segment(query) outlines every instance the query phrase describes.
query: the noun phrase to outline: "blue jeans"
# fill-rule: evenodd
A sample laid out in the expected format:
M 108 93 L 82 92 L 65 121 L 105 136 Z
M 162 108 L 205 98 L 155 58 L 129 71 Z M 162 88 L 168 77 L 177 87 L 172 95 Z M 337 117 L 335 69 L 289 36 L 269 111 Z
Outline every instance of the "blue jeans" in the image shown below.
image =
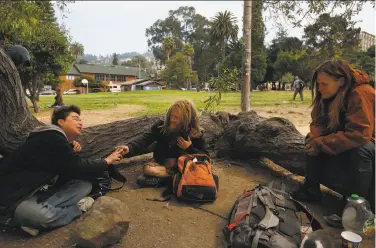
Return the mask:
M 21 202 L 16 209 L 12 220 L 12 224 L 22 226 L 32 227 L 39 229 L 43 228 L 47 229 L 60 227 L 68 224 L 77 217 L 81 216 L 82 212 L 77 205 L 77 203 L 91 192 L 92 186 L 91 182 L 80 180 L 71 180 L 59 188 L 55 189 L 53 188 L 49 189 L 54 192 L 52 196 L 41 202 L 38 201 L 38 195 L 43 192 L 37 193 L 28 199 Z

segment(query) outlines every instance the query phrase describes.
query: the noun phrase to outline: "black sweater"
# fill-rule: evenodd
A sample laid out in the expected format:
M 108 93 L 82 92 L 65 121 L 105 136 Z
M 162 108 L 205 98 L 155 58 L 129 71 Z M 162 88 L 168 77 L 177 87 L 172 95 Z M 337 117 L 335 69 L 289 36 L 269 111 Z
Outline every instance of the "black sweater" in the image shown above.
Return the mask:
M 191 138 L 192 145 L 185 150 L 182 149 L 177 145 L 176 140 L 177 137 L 171 137 L 167 136 L 162 133 L 161 128 L 164 123 L 162 120 L 155 123 L 148 132 L 144 133 L 139 139 L 132 142 L 128 145 L 130 151 L 127 157 L 131 157 L 137 154 L 140 154 L 142 150 L 150 146 L 152 143 L 156 142 L 156 144 L 153 155 L 154 160 L 162 166 L 167 158 L 176 158 L 176 159 L 182 155 L 187 154 L 205 153 L 207 154 L 205 141 L 203 136 L 203 132 L 196 138 Z M 187 135 L 183 135 L 183 138 L 187 140 Z
M 0 165 L 0 214 L 5 212 L 9 215 L 9 211 L 13 212 L 18 203 L 27 198 L 43 186 L 48 183 L 57 176 L 58 176 L 57 186 L 58 185 L 74 178 L 83 178 L 100 173 L 107 169 L 107 164 L 104 159 L 90 160 L 83 159 L 73 150 L 64 133 L 58 130 L 54 127 L 50 130 L 44 127 L 42 131 L 35 131 L 30 134 L 26 141 L 8 156 L 4 160 Z

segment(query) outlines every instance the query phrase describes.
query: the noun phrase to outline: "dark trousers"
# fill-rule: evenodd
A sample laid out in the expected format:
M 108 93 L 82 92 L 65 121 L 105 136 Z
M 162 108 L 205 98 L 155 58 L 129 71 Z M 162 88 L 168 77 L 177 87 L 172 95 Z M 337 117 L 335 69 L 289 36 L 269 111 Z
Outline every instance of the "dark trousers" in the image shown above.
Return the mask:
M 306 156 L 306 183 L 314 187 L 321 183 L 329 187 L 334 189 L 343 195 L 345 199 L 352 194 L 357 194 L 367 199 L 370 204 L 372 209 L 375 209 L 375 144 L 371 141 L 362 146 L 345 152 L 335 156 L 330 156 L 322 153 L 316 156 Z
M 293 97 L 293 100 L 295 100 L 297 94 L 299 93 L 301 100 L 302 102 L 303 100 L 303 88 L 298 88 L 300 89 L 295 89 Z

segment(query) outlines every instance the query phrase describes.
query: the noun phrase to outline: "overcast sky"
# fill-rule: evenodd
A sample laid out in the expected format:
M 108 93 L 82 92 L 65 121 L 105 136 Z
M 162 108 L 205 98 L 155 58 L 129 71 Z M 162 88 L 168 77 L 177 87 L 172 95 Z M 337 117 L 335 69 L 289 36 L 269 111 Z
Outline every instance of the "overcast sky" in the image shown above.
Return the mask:
M 65 14 L 66 18 L 62 20 L 60 11 L 57 11 L 59 22 L 63 22 L 68 29 L 73 40 L 82 43 L 85 49 L 85 53 L 98 55 L 100 54 L 104 55 L 113 53 L 136 52 L 143 53 L 148 50 L 147 39 L 145 35 L 145 30 L 153 24 L 156 20 L 167 18 L 169 10 L 176 9 L 182 6 L 193 6 L 197 13 L 209 18 L 213 17 L 218 12 L 227 10 L 232 12 L 237 18 L 241 36 L 243 8 L 243 1 L 136 1 L 76 1 L 68 5 L 69 12 Z M 353 19 L 361 21 L 356 25 L 368 33 L 375 34 L 375 11 L 370 3 L 367 3 L 361 13 Z M 277 28 L 275 28 L 271 19 L 266 22 L 267 33 L 265 39 L 267 45 L 274 38 Z M 294 28 L 282 18 L 280 22 L 288 28 L 289 35 L 301 38 L 303 34 L 303 28 Z

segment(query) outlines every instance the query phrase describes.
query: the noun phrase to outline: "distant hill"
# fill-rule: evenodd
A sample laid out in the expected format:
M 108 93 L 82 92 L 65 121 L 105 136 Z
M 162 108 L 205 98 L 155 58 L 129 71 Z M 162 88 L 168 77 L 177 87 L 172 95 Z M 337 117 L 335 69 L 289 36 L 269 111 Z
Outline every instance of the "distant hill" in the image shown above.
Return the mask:
M 107 64 L 111 64 L 112 62 L 112 54 L 109 54 L 104 56 L 102 55 L 84 54 L 84 55 L 79 58 L 79 59 L 83 59 L 89 62 L 90 63 Z M 153 58 L 153 54 L 150 52 L 148 52 L 141 54 L 137 52 L 127 52 L 125 53 L 119 54 L 119 61 L 123 61 L 139 55 L 143 56 L 147 58 Z

